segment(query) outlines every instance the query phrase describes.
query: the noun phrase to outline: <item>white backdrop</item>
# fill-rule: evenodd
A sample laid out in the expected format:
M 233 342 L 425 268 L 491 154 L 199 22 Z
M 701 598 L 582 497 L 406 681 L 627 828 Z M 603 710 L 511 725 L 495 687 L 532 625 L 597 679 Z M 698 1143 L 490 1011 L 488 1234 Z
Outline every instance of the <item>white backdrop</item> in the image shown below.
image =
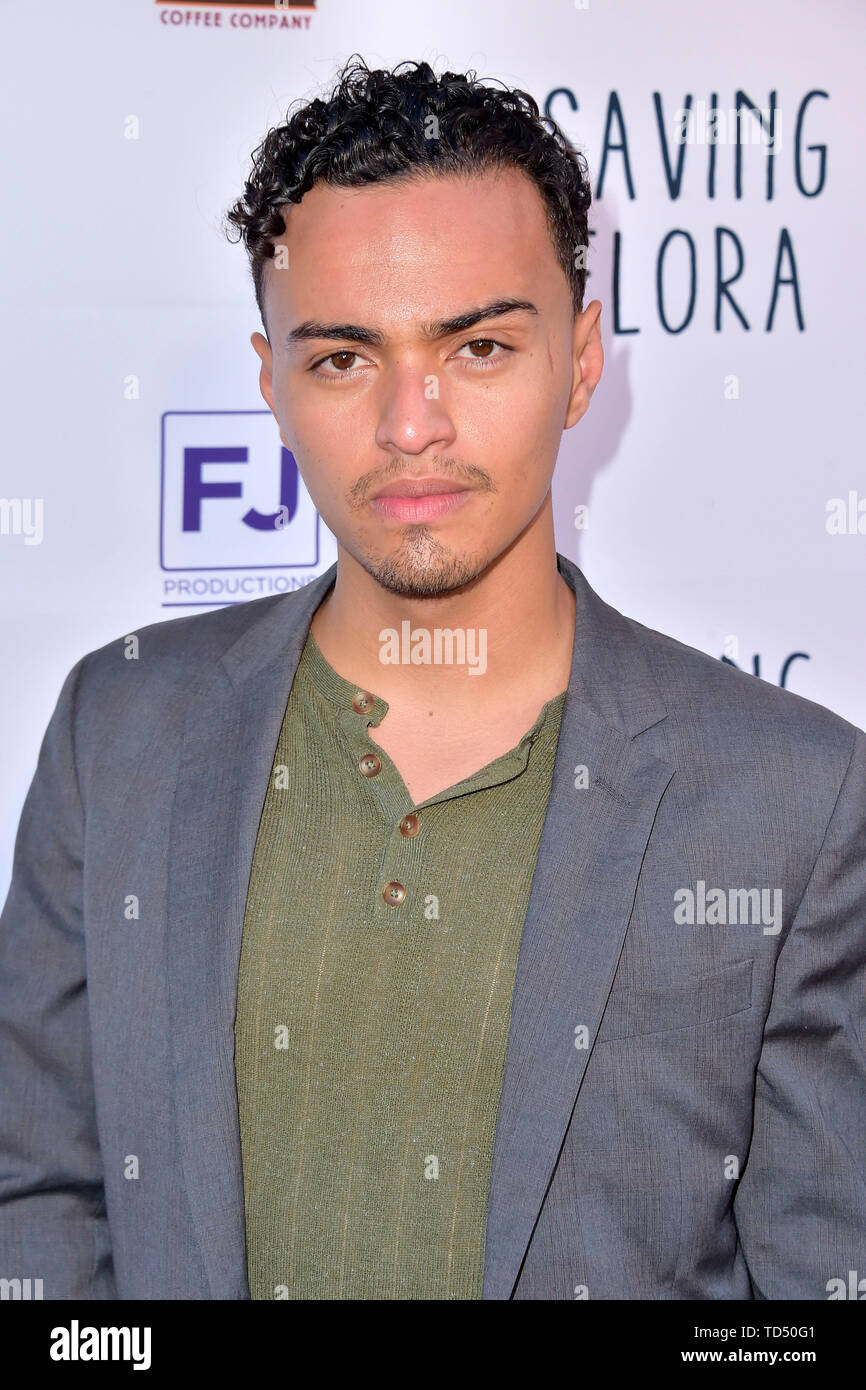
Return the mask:
M 223 239 L 220 217 L 242 189 L 252 150 L 295 98 L 320 94 L 354 50 L 374 66 L 415 58 L 529 89 L 588 157 L 594 194 L 588 299 L 600 297 L 607 364 L 587 418 L 564 436 L 554 487 L 558 548 L 578 562 L 599 594 L 624 612 L 701 649 L 779 683 L 787 661 L 786 687 L 866 725 L 866 471 L 863 454 L 864 17 L 863 0 L 731 0 L 722 8 L 681 0 L 475 4 L 462 0 L 317 0 L 316 6 L 176 5 L 154 0 L 2 0 L 2 245 L 4 440 L 0 494 L 3 659 L 0 900 L 8 886 L 14 831 L 43 732 L 66 672 L 82 654 L 148 623 L 306 583 L 335 559 L 335 543 L 300 486 L 296 519 L 281 533 L 251 530 L 242 515 L 277 508 L 280 439 L 258 393 L 258 363 L 248 339 L 258 324 L 244 249 Z M 735 109 L 738 92 L 763 112 L 776 105 L 776 150 L 744 142 L 738 198 L 735 149 L 726 128 L 712 147 L 696 119 L 690 143 L 676 144 L 676 112 L 687 105 Z M 222 462 L 202 460 L 191 483 L 236 482 L 240 496 L 202 502 L 200 532 L 180 527 L 183 449 L 232 450 Z

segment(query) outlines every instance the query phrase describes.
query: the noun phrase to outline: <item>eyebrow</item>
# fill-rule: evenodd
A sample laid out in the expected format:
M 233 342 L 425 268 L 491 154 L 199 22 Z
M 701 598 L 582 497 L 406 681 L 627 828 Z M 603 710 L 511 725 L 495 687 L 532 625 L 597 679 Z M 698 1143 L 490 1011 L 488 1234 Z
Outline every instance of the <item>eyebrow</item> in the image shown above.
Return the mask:
M 528 301 L 505 297 L 493 300 L 484 305 L 470 309 L 449 318 L 421 325 L 422 337 L 433 342 L 467 330 L 481 322 L 519 311 L 537 314 L 538 310 L 534 304 Z M 376 329 L 349 323 L 328 323 L 308 319 L 289 332 L 285 340 L 287 346 L 313 339 L 327 339 L 348 340 L 371 346 L 382 346 L 386 340 L 386 335 Z

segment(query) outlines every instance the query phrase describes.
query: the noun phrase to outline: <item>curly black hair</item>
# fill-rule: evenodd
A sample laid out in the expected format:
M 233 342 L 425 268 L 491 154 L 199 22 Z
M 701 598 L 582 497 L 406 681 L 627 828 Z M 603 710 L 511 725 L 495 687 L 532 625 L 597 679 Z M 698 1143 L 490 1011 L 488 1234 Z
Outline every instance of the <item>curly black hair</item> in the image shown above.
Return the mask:
M 568 281 L 575 314 L 583 309 L 591 191 L 586 160 L 566 139 L 553 119 L 541 116 L 536 102 L 526 91 L 481 85 L 473 72 L 436 74 L 427 62 L 399 63 L 393 70 L 369 69 L 359 54 L 351 55 L 327 100 L 315 99 L 286 114 L 286 123 L 272 128 L 252 156 L 253 168 L 244 193 L 225 215 L 226 236 L 246 244 L 258 308 L 265 325 L 263 301 L 264 266 L 274 255 L 273 240 L 287 230 L 279 207 L 298 202 L 317 181 L 340 187 L 353 187 L 420 174 L 472 174 L 505 165 L 517 166 L 533 179 L 543 199 L 553 246 Z

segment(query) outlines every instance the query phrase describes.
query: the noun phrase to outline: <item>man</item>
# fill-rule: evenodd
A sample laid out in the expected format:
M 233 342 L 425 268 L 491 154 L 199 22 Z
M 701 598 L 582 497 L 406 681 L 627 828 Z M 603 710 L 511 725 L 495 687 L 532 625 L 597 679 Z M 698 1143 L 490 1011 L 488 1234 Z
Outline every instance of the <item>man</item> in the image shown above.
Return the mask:
M 355 63 L 333 91 L 269 133 L 230 220 L 245 237 L 266 335 L 253 334 L 262 391 L 338 548 L 337 564 L 302 591 L 144 628 L 132 653 L 122 639 L 82 658 L 64 683 L 22 817 L 2 931 L 3 1106 L 0 1175 L 0 1276 L 44 1278 L 46 1298 L 823 1299 L 864 1267 L 863 993 L 866 904 L 866 735 L 839 717 L 620 615 L 555 548 L 550 485 L 562 432 L 582 419 L 603 369 L 599 301 L 583 306 L 589 189 L 585 166 L 526 96 L 418 65 L 383 73 Z

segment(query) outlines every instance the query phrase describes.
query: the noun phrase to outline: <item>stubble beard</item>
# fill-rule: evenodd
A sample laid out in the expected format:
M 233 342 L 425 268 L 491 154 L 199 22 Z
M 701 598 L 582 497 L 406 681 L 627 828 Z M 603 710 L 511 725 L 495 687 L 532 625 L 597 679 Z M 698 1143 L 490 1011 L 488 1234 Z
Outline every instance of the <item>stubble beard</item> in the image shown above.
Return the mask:
M 433 598 L 451 593 L 476 579 L 485 567 L 480 557 L 458 556 L 438 539 L 426 525 L 414 524 L 405 528 L 395 552 L 382 558 L 366 556 L 362 562 L 368 573 L 387 591 L 405 599 Z

